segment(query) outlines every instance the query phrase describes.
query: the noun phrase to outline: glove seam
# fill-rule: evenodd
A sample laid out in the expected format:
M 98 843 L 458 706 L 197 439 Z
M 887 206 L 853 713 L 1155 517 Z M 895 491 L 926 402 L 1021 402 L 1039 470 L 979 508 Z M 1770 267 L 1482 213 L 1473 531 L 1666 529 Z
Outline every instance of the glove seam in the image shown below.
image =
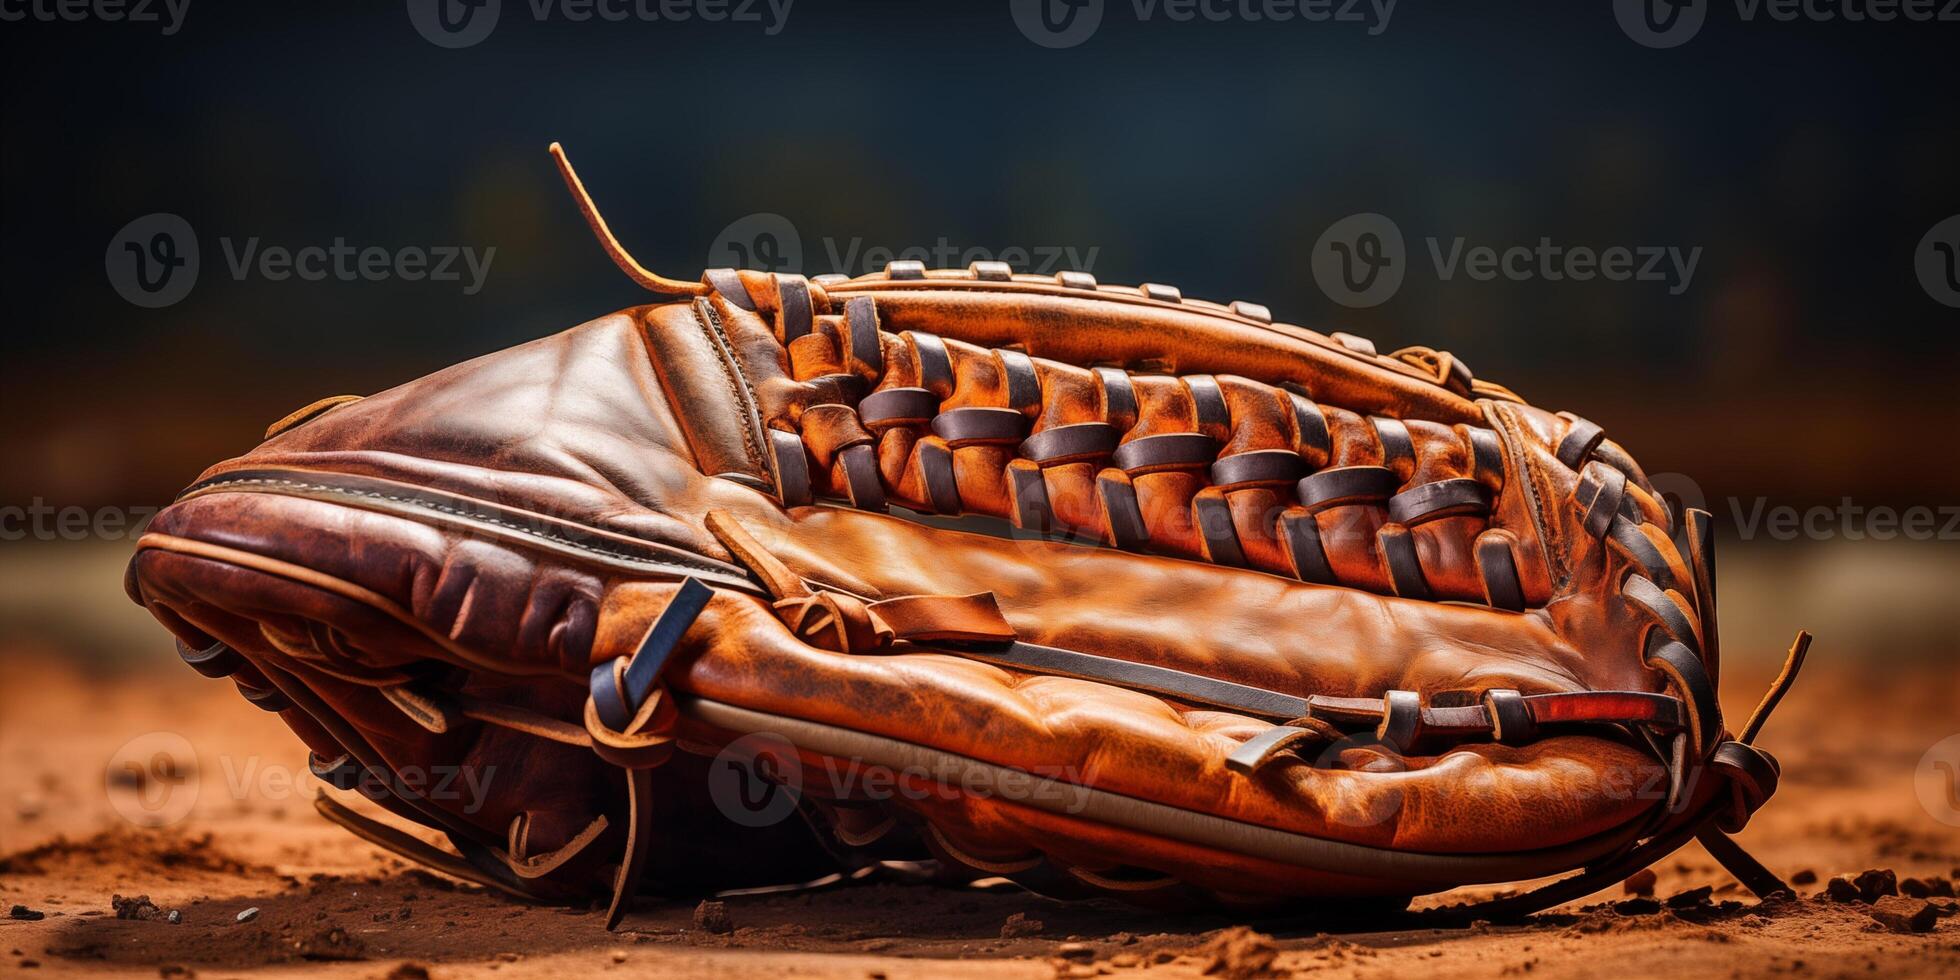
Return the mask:
M 697 300 L 692 309 L 695 319 L 714 348 L 729 392 L 746 411 L 741 428 L 743 447 L 749 463 L 760 473 L 769 477 L 772 483 L 776 482 L 774 472 L 760 451 L 755 429 L 759 427 L 759 413 L 754 388 L 733 357 L 731 344 L 720 322 L 719 315 L 703 300 Z
M 1523 450 L 1524 436 L 1503 404 L 1485 400 L 1483 407 L 1494 428 L 1504 437 L 1505 451 L 1525 488 L 1525 501 L 1538 536 L 1542 558 L 1552 573 L 1556 592 L 1563 593 L 1570 585 L 1570 575 L 1560 556 L 1559 540 L 1555 537 L 1545 518 L 1544 497 L 1538 482 L 1539 474 L 1531 465 Z

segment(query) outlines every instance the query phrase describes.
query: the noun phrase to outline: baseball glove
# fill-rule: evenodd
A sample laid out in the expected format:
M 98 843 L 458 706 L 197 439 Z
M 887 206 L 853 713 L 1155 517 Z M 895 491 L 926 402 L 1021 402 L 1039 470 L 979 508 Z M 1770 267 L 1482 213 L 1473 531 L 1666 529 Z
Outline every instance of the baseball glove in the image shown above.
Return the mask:
M 310 749 L 315 774 L 437 834 L 413 834 L 322 795 L 321 811 L 361 835 L 456 875 L 533 899 L 583 901 L 610 892 L 614 925 L 632 897 L 785 884 L 882 869 L 945 880 L 1008 878 L 1044 893 L 1251 906 L 1333 899 L 1375 907 L 1458 886 L 1578 873 L 1539 890 L 1474 906 L 1480 918 L 1531 911 L 1603 888 L 1696 837 L 1759 894 L 1784 886 L 1728 840 L 1775 789 L 1777 764 L 1752 742 L 1808 646 L 1800 632 L 1782 678 L 1739 730 L 1720 711 L 1710 517 L 1659 494 L 1633 459 L 1585 418 L 1536 409 L 1447 353 L 1419 347 L 1381 354 L 1365 339 L 1278 323 L 1259 304 L 1199 302 L 1166 285 L 1106 286 L 1084 273 L 1026 276 L 993 261 L 947 272 L 904 261 L 855 279 L 709 270 L 698 284 L 660 278 L 625 255 L 559 153 L 562 172 L 610 256 L 662 299 L 369 396 L 322 400 L 274 424 L 262 446 L 205 472 L 141 537 L 126 587 L 176 637 L 184 660 L 282 717 Z

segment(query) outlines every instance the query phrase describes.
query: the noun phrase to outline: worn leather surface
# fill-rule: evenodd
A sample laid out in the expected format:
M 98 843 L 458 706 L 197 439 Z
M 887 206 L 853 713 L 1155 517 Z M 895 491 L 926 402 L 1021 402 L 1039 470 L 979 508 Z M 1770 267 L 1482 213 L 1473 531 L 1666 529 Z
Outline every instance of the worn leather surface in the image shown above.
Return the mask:
M 1670 539 L 1673 516 L 1621 448 L 1603 441 L 1569 465 L 1557 456 L 1580 423 L 1527 405 L 1440 355 L 1382 356 L 1214 306 L 1032 280 L 986 283 L 953 274 L 814 285 L 807 323 L 783 312 L 780 278 L 742 273 L 745 293 L 631 309 L 327 410 L 214 467 L 154 521 L 133 564 L 133 593 L 190 646 L 222 641 L 264 672 L 254 683 L 306 686 L 353 733 L 337 739 L 299 706 L 283 713 L 318 755 L 334 757 L 357 735 L 388 768 L 465 760 L 501 766 L 489 804 L 445 819 L 495 845 L 523 815 L 530 851 L 550 851 L 602 813 L 620 821 L 618 772 L 585 750 L 470 721 L 438 736 L 413 724 L 376 692 L 399 684 L 460 691 L 577 723 L 590 668 L 632 652 L 684 574 L 709 575 L 718 590 L 664 675 L 669 691 L 854 729 L 1238 821 L 1366 845 L 1437 854 L 1523 851 L 1585 840 L 1642 821 L 1655 808 L 1653 757 L 1610 730 L 1554 732 L 1523 746 L 1470 741 L 1411 754 L 1356 743 L 1314 759 L 1234 773 L 1224 757 L 1271 723 L 1104 683 L 1007 671 L 925 643 L 846 654 L 799 641 L 704 520 L 723 511 L 812 587 L 877 598 L 992 593 L 1019 639 L 1291 693 L 1380 698 L 1386 692 L 1676 691 L 1643 657 L 1657 620 L 1624 596 L 1628 574 L 1643 572 L 1698 632 L 1694 579 Z M 1159 434 L 1204 433 L 1218 456 L 1273 450 L 1296 452 L 1309 475 L 1347 466 L 1387 466 L 1399 491 L 1452 480 L 1475 481 L 1484 504 L 1391 530 L 1384 499 L 1306 511 L 1290 483 L 1213 487 L 1207 465 L 1125 472 L 1103 458 L 1037 466 L 1008 442 L 950 443 L 927 418 L 865 426 L 855 407 L 870 392 L 927 387 L 943 413 L 971 407 L 1019 412 L 1025 436 L 1080 423 L 1110 423 L 1125 444 Z M 1040 856 L 1080 871 L 1139 865 L 1222 894 L 1408 894 L 1451 882 L 1359 882 L 1019 811 L 1006 801 L 934 798 L 893 804 L 933 821 L 918 848 Z M 661 816 L 656 876 L 672 882 L 786 880 L 826 865 L 799 821 L 754 831 L 712 817 L 696 766 L 658 770 L 671 811 Z M 922 513 L 948 502 L 927 487 L 925 456 L 949 457 L 960 511 L 1025 525 L 1007 538 L 951 529 L 850 503 L 851 447 L 868 446 L 881 496 Z M 1619 473 L 1610 514 L 1651 544 L 1644 566 L 1588 528 L 1580 472 L 1590 465 Z M 1492 609 L 1478 542 L 1508 549 L 1525 609 Z M 1313 523 L 1332 581 L 1299 581 L 1285 519 Z M 801 451 L 815 505 L 783 508 L 781 435 Z M 1121 540 L 1108 506 L 1133 494 L 1146 541 Z M 495 506 L 496 521 L 427 503 L 427 491 Z M 1422 598 L 1384 550 L 1410 542 Z M 1028 486 L 1049 502 L 1047 533 L 1025 524 Z M 692 724 L 686 738 L 703 751 L 732 736 Z M 1113 394 L 1100 365 L 1126 377 L 1134 409 Z M 1212 505 L 1229 515 L 1229 536 L 1201 522 Z

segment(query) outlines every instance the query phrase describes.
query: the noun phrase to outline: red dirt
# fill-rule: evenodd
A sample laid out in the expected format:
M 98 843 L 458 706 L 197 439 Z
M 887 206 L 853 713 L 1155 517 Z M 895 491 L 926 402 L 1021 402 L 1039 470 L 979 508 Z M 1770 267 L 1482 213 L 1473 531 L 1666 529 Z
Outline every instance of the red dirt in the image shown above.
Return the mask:
M 1454 977 L 1691 975 L 1960 975 L 1960 925 L 1937 890 L 1960 874 L 1960 828 L 1934 819 L 1914 794 L 1913 771 L 1928 748 L 1952 732 L 1955 677 L 1932 663 L 1881 688 L 1824 668 L 1805 678 L 1763 737 L 1784 762 L 1783 788 L 1741 838 L 1773 869 L 1800 882 L 1796 902 L 1756 903 L 1694 846 L 1658 865 L 1653 899 L 1638 899 L 1617 886 L 1526 924 L 1436 930 L 1415 917 L 1345 927 L 1311 918 L 1254 920 L 1144 912 L 1113 903 L 1062 904 L 1009 888 L 953 890 L 878 882 L 804 894 L 725 898 L 727 933 L 698 927 L 696 903 L 642 903 L 615 934 L 604 931 L 599 911 L 528 906 L 418 870 L 347 835 L 314 815 L 299 742 L 229 689 L 168 663 L 136 673 L 86 674 L 43 650 L 0 659 L 0 834 L 0 906 L 43 918 L 0 917 L 0 970 L 23 976 L 89 975 L 503 978 L 572 975 L 739 975 L 783 972 L 808 977 L 1085 976 L 1089 975 L 1391 977 L 1446 970 Z M 1934 906 L 1930 932 L 1895 932 L 1872 917 L 1878 906 L 1826 897 L 1830 878 L 1884 868 L 1929 897 L 1886 901 L 1901 924 L 1925 901 Z M 145 736 L 132 769 L 117 750 L 148 732 L 174 732 L 195 746 L 192 757 L 158 761 L 159 736 Z M 113 897 L 147 896 L 157 914 L 117 919 Z M 170 805 L 187 786 L 198 790 L 187 815 L 169 823 Z M 1731 691 L 1755 690 L 1763 677 L 1727 678 Z M 166 825 L 144 828 L 119 815 L 116 802 L 140 818 Z M 1740 695 L 1727 708 L 1743 712 L 1753 705 Z

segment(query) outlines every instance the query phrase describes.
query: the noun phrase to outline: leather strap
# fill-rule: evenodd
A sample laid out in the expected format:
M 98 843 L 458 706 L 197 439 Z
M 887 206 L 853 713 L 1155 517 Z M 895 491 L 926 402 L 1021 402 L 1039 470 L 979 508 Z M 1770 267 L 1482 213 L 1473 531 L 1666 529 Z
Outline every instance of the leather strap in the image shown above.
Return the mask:
M 1001 369 L 1009 407 L 1025 413 L 1037 412 L 1041 406 L 1042 394 L 1037 373 L 1031 358 L 1024 352 L 1010 349 L 996 349 L 993 353 Z
M 918 457 L 929 501 L 937 513 L 947 515 L 959 515 L 963 509 L 951 450 L 942 440 L 926 439 L 920 442 Z
M 1670 512 L 1682 516 L 1698 614 L 1703 633 L 1702 658 L 1712 683 L 1719 685 L 1720 673 L 1719 627 L 1717 618 L 1715 560 L 1715 544 L 1712 516 L 1708 511 L 1670 505 Z
M 1228 709 L 1275 721 L 1311 717 L 1342 726 L 1378 728 L 1386 710 L 1384 699 L 1359 697 L 1297 696 L 1159 666 L 1020 641 L 1002 643 L 948 645 L 962 656 L 1039 673 L 1096 680 L 1197 704 Z M 1537 694 L 1517 698 L 1513 709 L 1507 695 L 1498 695 L 1513 716 L 1507 724 L 1511 736 L 1523 740 L 1546 725 L 1623 724 L 1647 726 L 1659 731 L 1679 731 L 1685 723 L 1681 702 L 1671 696 L 1644 692 L 1590 691 Z M 1413 723 L 1417 731 L 1458 735 L 1490 733 L 1494 722 L 1487 703 L 1422 707 L 1417 696 L 1418 717 L 1396 721 L 1397 732 Z
M 1192 399 L 1195 418 L 1199 431 L 1221 441 L 1230 434 L 1231 419 L 1224 396 L 1215 378 L 1209 375 L 1188 375 L 1181 378 Z
M 1669 595 L 1647 578 L 1637 574 L 1628 575 L 1621 587 L 1622 598 L 1637 611 L 1642 613 L 1674 641 L 1694 649 L 1697 645 L 1697 635 L 1695 627 L 1681 607 Z
M 1165 470 L 1209 467 L 1217 450 L 1217 443 L 1209 436 L 1198 433 L 1166 433 L 1133 439 L 1118 446 L 1112 456 L 1111 464 L 1133 476 Z
M 1148 543 L 1148 534 L 1132 484 L 1120 470 L 1106 470 L 1098 474 L 1097 491 L 1104 512 L 1111 545 L 1124 550 L 1139 550 Z
M 1491 735 L 1494 740 L 1508 745 L 1522 745 L 1537 739 L 1538 729 L 1533 713 L 1518 691 L 1510 689 L 1491 689 L 1484 692 L 1482 705 L 1491 722 Z
M 1556 458 L 1569 469 L 1578 470 L 1588 460 L 1604 438 L 1603 429 L 1598 425 L 1571 413 L 1560 413 L 1570 424 L 1566 434 L 1559 443 L 1555 453 Z
M 1020 528 L 1046 534 L 1053 526 L 1053 512 L 1046 490 L 1045 480 L 1039 467 L 1028 460 L 1016 460 L 1007 467 L 1008 487 L 1015 525 Z
M 1580 478 L 1572 502 L 1582 515 L 1582 525 L 1593 538 L 1603 538 L 1607 533 L 1613 520 L 1619 513 L 1626 486 L 1627 479 L 1625 473 L 1601 463 L 1586 465 L 1580 472 Z
M 1246 567 L 1247 562 L 1235 528 L 1231 509 L 1222 491 L 1212 488 L 1199 493 L 1193 500 L 1193 516 L 1205 544 L 1206 555 L 1211 562 L 1228 567 Z
M 1301 505 L 1311 512 L 1348 504 L 1381 502 L 1393 495 L 1400 482 L 1393 471 L 1385 467 L 1364 465 L 1329 468 L 1310 475 L 1298 481 L 1297 492 Z
M 1413 471 L 1415 459 L 1413 440 L 1405 423 L 1398 419 L 1371 415 L 1370 420 L 1379 440 L 1383 455 L 1383 465 L 1400 475 Z
M 956 388 L 949 355 L 942 338 L 934 334 L 917 331 L 908 331 L 904 335 L 909 341 L 917 358 L 921 386 L 931 391 L 941 399 L 950 398 Z
M 1458 425 L 1458 433 L 1470 447 L 1475 478 L 1494 493 L 1502 488 L 1504 475 L 1503 449 L 1496 433 L 1489 429 L 1470 425 Z
M 1489 508 L 1485 487 L 1475 479 L 1461 478 L 1419 484 L 1392 496 L 1387 504 L 1391 521 L 1410 526 L 1448 516 L 1483 513 Z
M 198 673 L 207 678 L 218 679 L 230 677 L 246 664 L 244 658 L 220 641 L 215 641 L 209 646 L 202 649 L 194 649 L 181 639 L 176 639 L 176 646 L 181 659 Z
M 1296 448 L 1301 457 L 1317 467 L 1325 464 L 1331 451 L 1331 434 L 1323 412 L 1312 400 L 1296 392 L 1288 392 L 1288 398 L 1293 410 L 1296 433 Z
M 1291 509 L 1280 518 L 1280 535 L 1296 575 L 1301 581 L 1320 584 L 1334 584 L 1336 580 L 1324 551 L 1317 521 L 1310 513 L 1297 509 Z
M 898 425 L 924 425 L 940 412 L 940 399 L 929 390 L 919 387 L 902 387 L 880 390 L 868 395 L 859 402 L 857 410 L 860 421 L 868 428 L 880 428 Z
M 1029 422 L 1024 414 L 1012 408 L 984 407 L 964 407 L 941 412 L 932 419 L 931 426 L 934 434 L 940 436 L 952 449 L 970 445 L 991 444 L 1010 445 L 1020 443 L 1026 435 Z
M 846 489 L 852 506 L 863 510 L 881 512 L 887 509 L 885 494 L 879 475 L 874 449 L 870 444 L 858 444 L 845 449 L 838 455 L 846 475 Z
M 1433 594 L 1427 582 L 1415 546 L 1412 532 L 1403 525 L 1391 523 L 1382 526 L 1377 532 L 1377 539 L 1384 566 L 1396 595 L 1403 598 L 1433 600 Z
M 1283 486 L 1294 483 L 1307 474 L 1307 465 L 1297 452 L 1284 449 L 1266 449 L 1221 456 L 1209 466 L 1211 483 L 1221 489 L 1229 490 L 1255 486 Z
M 1103 420 L 1120 430 L 1127 431 L 1136 424 L 1139 410 L 1133 384 L 1126 373 L 1120 369 L 1109 367 L 1096 367 L 1092 370 L 1099 383 Z
M 707 269 L 703 275 L 703 281 L 730 303 L 740 309 L 754 313 L 758 307 L 740 278 L 738 271 L 731 268 Z
M 785 344 L 811 332 L 814 324 L 813 306 L 808 281 L 800 276 L 778 274 L 775 278 L 778 292 L 778 308 L 777 315 L 781 342 Z
M 1020 446 L 1020 455 L 1044 467 L 1069 463 L 1101 460 L 1114 452 L 1121 439 L 1121 433 L 1113 426 L 1104 422 L 1085 422 L 1048 428 L 1030 435 Z
M 1722 729 L 1720 707 L 1715 690 L 1698 658 L 1689 647 L 1677 642 L 1660 642 L 1646 657 L 1648 666 L 1662 670 L 1688 698 L 1689 715 L 1688 722 L 1696 747 L 1705 755 L 1712 747 L 1713 740 Z
M 1513 549 L 1513 539 L 1509 532 L 1496 528 L 1482 533 L 1475 541 L 1475 556 L 1479 572 L 1485 587 L 1486 601 L 1494 608 L 1521 612 L 1526 606 Z
M 785 508 L 811 505 L 813 498 L 806 450 L 803 440 L 793 433 L 772 429 L 768 431 L 775 468 L 778 496 Z
M 684 580 L 649 629 L 622 671 L 616 671 L 612 659 L 595 666 L 590 673 L 590 695 L 601 721 L 614 730 L 624 730 L 650 694 L 675 647 L 712 598 L 713 590 L 695 578 Z
M 1674 576 L 1666 559 L 1655 544 L 1642 530 L 1642 525 L 1619 515 L 1611 522 L 1606 540 L 1609 548 L 1616 554 L 1639 569 L 1642 575 L 1664 590 L 1674 588 Z

